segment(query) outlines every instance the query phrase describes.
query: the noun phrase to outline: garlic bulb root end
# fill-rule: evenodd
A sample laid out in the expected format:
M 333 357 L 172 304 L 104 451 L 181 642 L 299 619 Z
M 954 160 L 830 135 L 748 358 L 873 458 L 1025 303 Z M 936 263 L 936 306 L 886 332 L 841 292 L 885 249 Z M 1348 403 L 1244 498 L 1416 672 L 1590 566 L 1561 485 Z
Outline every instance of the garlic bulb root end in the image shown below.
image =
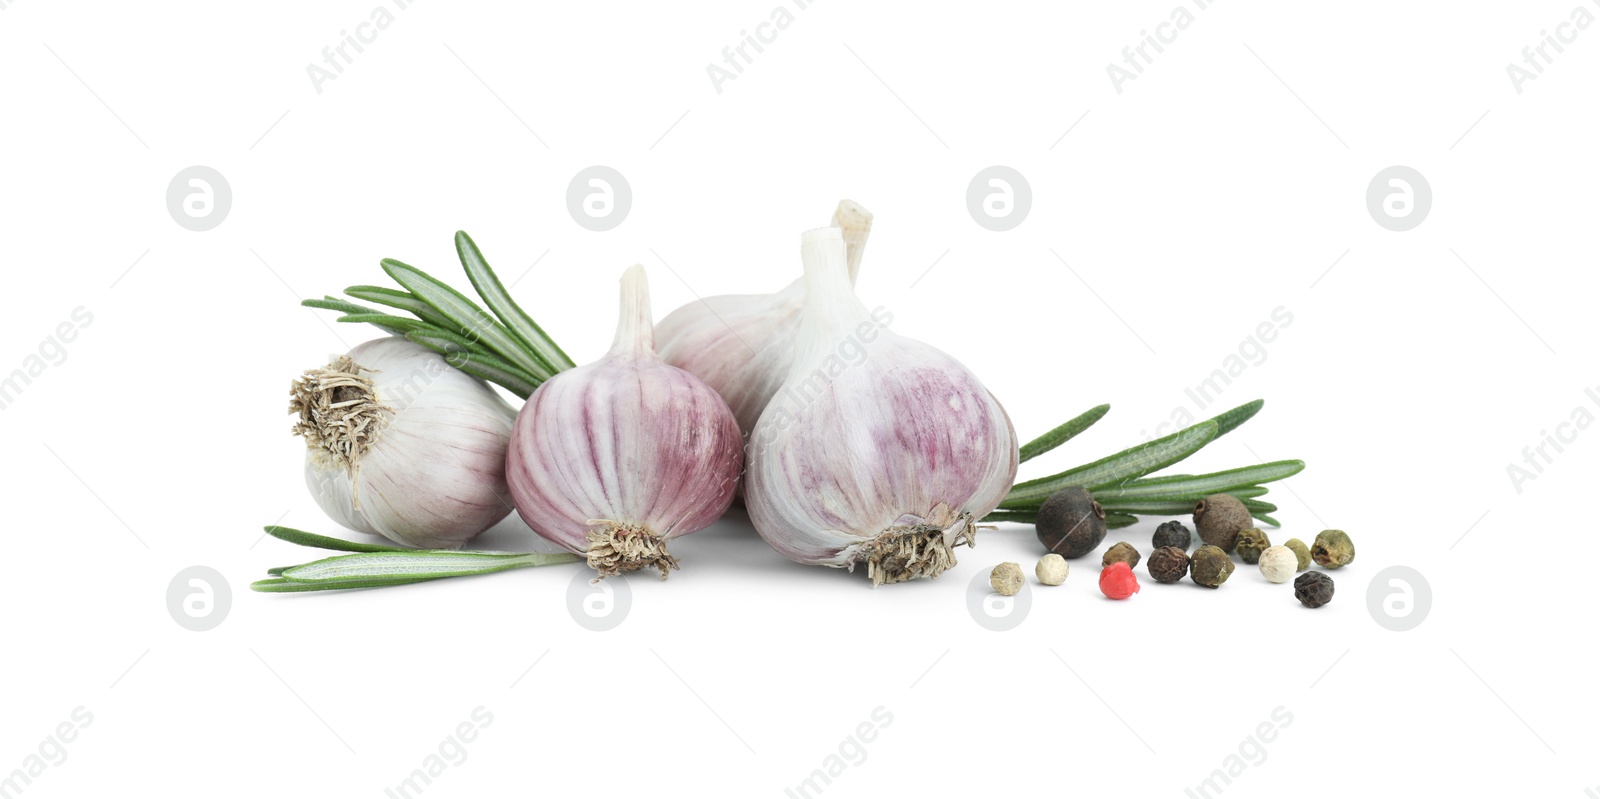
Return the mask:
M 637 525 L 621 524 L 607 520 L 589 520 L 591 528 L 587 535 L 588 547 L 586 554 L 588 564 L 597 571 L 600 578 L 652 567 L 659 569 L 662 580 L 666 580 L 670 570 L 679 568 L 678 560 L 667 552 L 665 539 Z
M 951 528 L 927 524 L 893 527 L 859 548 L 858 562 L 865 561 L 868 567 L 868 575 L 874 586 L 904 582 L 923 577 L 934 579 L 956 563 L 954 546 L 975 546 L 973 517 L 970 513 L 961 515 L 954 526 L 961 528 L 947 543 L 946 532 Z
M 394 410 L 377 399 L 372 379 L 360 375 L 364 369 L 347 356 L 340 356 L 325 367 L 309 370 L 292 383 L 289 412 L 299 417 L 291 432 L 303 437 L 317 464 L 339 466 L 353 476 L 363 454 L 386 426 Z

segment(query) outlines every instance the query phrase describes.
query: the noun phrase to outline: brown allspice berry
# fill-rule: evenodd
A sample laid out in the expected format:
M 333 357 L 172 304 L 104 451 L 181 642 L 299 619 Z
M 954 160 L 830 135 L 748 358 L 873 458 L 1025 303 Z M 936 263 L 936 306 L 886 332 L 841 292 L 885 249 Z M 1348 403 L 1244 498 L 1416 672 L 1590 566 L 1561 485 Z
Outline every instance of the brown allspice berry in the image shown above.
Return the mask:
M 1334 582 L 1326 573 L 1313 571 L 1300 575 L 1294 582 L 1294 590 L 1296 598 L 1307 608 L 1318 608 L 1329 603 L 1334 595 Z
M 1196 503 L 1193 514 L 1193 520 L 1201 540 L 1208 545 L 1215 546 L 1226 552 L 1233 552 L 1239 531 L 1255 526 L 1250 513 L 1241 500 L 1229 494 L 1215 494 L 1206 497 Z
M 1160 583 L 1169 584 L 1178 582 L 1187 574 L 1190 566 L 1190 558 L 1185 551 L 1175 546 L 1166 546 L 1155 549 L 1147 559 L 1147 569 L 1152 578 Z
M 1226 581 L 1235 569 L 1235 565 L 1227 553 L 1217 546 L 1208 544 L 1197 548 L 1190 561 L 1190 576 L 1195 583 L 1210 588 L 1216 588 Z
M 1353 561 L 1355 553 L 1354 547 L 1348 535 L 1343 530 L 1324 530 L 1316 536 L 1311 548 L 1312 559 L 1318 564 L 1326 568 L 1335 569 L 1346 565 Z
M 1252 527 L 1240 531 L 1236 537 L 1235 550 L 1243 562 L 1253 565 L 1258 564 L 1261 553 L 1271 546 L 1271 542 L 1263 531 L 1258 528 Z
M 1070 486 L 1061 489 L 1047 499 L 1040 508 L 1035 519 L 1036 535 L 1047 550 L 1068 559 L 1079 558 L 1091 552 L 1104 540 L 1107 529 L 1104 510 L 1084 487 Z
M 1103 554 L 1102 567 L 1108 566 L 1115 562 L 1124 562 L 1131 568 L 1136 566 L 1142 557 L 1135 547 L 1126 542 L 1118 542 L 1112 546 Z

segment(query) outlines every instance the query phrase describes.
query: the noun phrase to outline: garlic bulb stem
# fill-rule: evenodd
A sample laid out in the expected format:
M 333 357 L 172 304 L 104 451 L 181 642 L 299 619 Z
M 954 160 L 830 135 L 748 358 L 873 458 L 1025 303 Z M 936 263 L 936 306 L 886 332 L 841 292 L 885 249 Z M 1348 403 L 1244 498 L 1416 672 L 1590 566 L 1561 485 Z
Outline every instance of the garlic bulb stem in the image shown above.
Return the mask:
M 803 237 L 801 255 L 805 270 L 802 278 L 806 288 L 806 303 L 801 314 L 798 346 L 790 377 L 798 373 L 808 373 L 837 346 L 840 335 L 851 333 L 857 324 L 870 320 L 870 313 L 854 292 L 848 268 L 848 252 L 840 230 L 826 227 Z
M 618 323 L 612 347 L 608 354 L 612 356 L 622 355 L 655 358 L 653 324 L 648 283 L 643 266 L 636 264 L 625 271 L 621 281 Z
M 804 278 L 797 278 L 784 288 L 769 294 L 711 296 L 694 300 L 671 312 L 655 327 L 658 351 L 666 362 L 696 375 L 719 393 L 731 408 L 744 435 L 751 435 L 760 416 L 790 372 L 795 354 L 795 341 L 806 296 Z M 834 213 L 833 222 L 845 241 L 849 280 L 853 285 L 872 223 L 872 214 L 856 202 L 842 199 Z
M 846 249 L 849 279 L 851 284 L 855 283 L 871 226 L 873 217 L 869 211 L 854 201 L 847 199 L 840 201 L 833 216 L 832 225 L 841 229 Z

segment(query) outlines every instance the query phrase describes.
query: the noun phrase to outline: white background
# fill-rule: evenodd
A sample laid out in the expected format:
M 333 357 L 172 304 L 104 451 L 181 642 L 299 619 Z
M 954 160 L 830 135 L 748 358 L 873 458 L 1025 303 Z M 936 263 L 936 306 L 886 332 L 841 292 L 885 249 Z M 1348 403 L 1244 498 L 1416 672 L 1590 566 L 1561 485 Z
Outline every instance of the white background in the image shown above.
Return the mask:
M 947 794 L 974 789 L 1183 796 L 1233 755 L 1277 707 L 1293 717 L 1223 792 L 1236 797 L 1390 791 L 1396 781 L 1432 794 L 1579 796 L 1599 791 L 1589 511 L 1600 433 L 1584 431 L 1518 492 L 1506 468 L 1581 407 L 1598 416 L 1592 315 L 1599 29 L 1579 33 L 1519 95 L 1505 69 L 1581 2 L 1281 4 L 1224 0 L 1196 19 L 1119 94 L 1105 71 L 1180 1 L 1118 3 L 1113 10 L 1018 3 L 953 14 L 910 5 L 823 1 L 805 11 L 718 94 L 705 72 L 779 1 L 526 7 L 422 2 L 406 10 L 319 94 L 305 73 L 380 1 L 256 4 L 10 2 L 0 11 L 0 261 L 7 272 L 0 374 L 21 366 L 80 305 L 94 317 L 54 364 L 4 409 L 4 576 L 0 578 L 0 776 L 22 765 L 78 706 L 93 714 L 65 755 L 24 789 L 27 797 L 107 794 L 384 796 L 481 705 L 494 719 L 425 796 L 572 795 L 605 787 L 676 795 L 784 796 L 881 707 L 893 716 L 823 796 Z M 982 535 L 939 581 L 871 589 L 863 576 L 784 562 L 735 517 L 674 545 L 683 566 L 667 583 L 635 578 L 625 623 L 597 634 L 578 626 L 564 605 L 572 566 L 361 593 L 268 596 L 247 591 L 266 568 L 317 554 L 261 537 L 261 526 L 343 534 L 315 509 L 301 478 L 284 390 L 299 371 L 376 333 L 297 306 L 299 299 L 382 281 L 379 257 L 399 257 L 463 286 L 450 235 L 468 229 L 523 303 L 581 363 L 609 344 L 617 277 L 629 263 L 649 270 L 658 316 L 701 295 L 777 289 L 798 272 L 798 236 L 850 196 L 876 212 L 858 291 L 895 312 L 895 329 L 954 353 L 1005 402 L 1024 439 L 1100 402 L 1114 409 L 1098 426 L 1021 477 L 1077 465 L 1154 436 L 1175 407 L 1201 416 L 1256 398 L 1267 408 L 1184 466 L 1185 472 L 1301 457 L 1310 467 L 1268 496 L 1295 537 L 1346 528 L 1358 543 L 1333 603 L 1318 612 L 1246 567 L 1219 591 L 1149 583 L 1133 600 L 1105 601 L 1088 559 L 1060 587 L 1034 589 L 1026 622 L 1007 634 L 981 629 L 965 608 L 967 582 L 1000 561 L 1032 568 L 1041 547 L 1019 526 Z M 567 181 L 582 167 L 605 163 L 626 175 L 635 196 L 625 223 L 608 233 L 581 229 L 567 213 Z M 1031 183 L 1030 216 L 996 234 L 979 227 L 965 209 L 966 185 L 981 167 L 1003 164 Z M 229 216 L 200 234 L 170 218 L 164 200 L 178 169 L 201 163 L 225 175 L 234 196 Z M 1376 225 L 1364 203 L 1370 179 L 1383 167 L 1417 168 L 1432 185 L 1426 221 L 1408 233 Z M 183 630 L 167 613 L 167 584 L 181 568 L 220 570 L 232 591 L 231 614 L 212 632 Z M 1419 628 L 1391 632 L 1369 613 L 1367 585 L 1383 566 L 1422 572 L 1433 610 Z M 1294 321 L 1201 414 L 1185 396 L 1282 305 Z M 1152 522 L 1111 534 L 1147 550 Z M 515 549 L 531 542 L 503 532 L 485 543 Z

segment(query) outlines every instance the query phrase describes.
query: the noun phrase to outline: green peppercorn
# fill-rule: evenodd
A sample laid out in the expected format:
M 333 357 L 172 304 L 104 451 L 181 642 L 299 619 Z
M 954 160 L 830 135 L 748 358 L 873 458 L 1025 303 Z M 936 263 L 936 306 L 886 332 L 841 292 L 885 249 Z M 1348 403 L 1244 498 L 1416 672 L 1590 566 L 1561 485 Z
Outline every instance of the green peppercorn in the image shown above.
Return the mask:
M 1283 545 L 1295 553 L 1297 561 L 1297 567 L 1296 571 L 1305 571 L 1309 566 L 1311 562 L 1311 553 L 1309 548 L 1304 542 L 1297 538 L 1291 538 Z
M 1331 601 L 1334 593 L 1334 582 L 1328 575 L 1322 572 L 1308 572 L 1295 579 L 1294 585 L 1295 597 L 1307 608 L 1319 608 Z
M 1216 588 L 1226 581 L 1235 569 L 1233 561 L 1224 550 L 1217 546 L 1208 544 L 1197 548 L 1190 561 L 1190 575 L 1195 583 L 1211 588 Z
M 1252 527 L 1240 531 L 1236 539 L 1235 550 L 1246 564 L 1257 564 L 1261 553 L 1272 545 L 1265 533 L 1261 529 Z
M 1175 547 L 1186 552 L 1191 542 L 1191 532 L 1189 528 L 1178 521 L 1168 521 L 1159 525 L 1154 532 L 1152 543 L 1153 548 L 1170 547 Z
M 1153 551 L 1147 561 L 1147 568 L 1152 578 L 1161 583 L 1168 584 L 1175 583 L 1182 579 L 1189 570 L 1190 558 L 1185 551 L 1175 546 L 1164 546 Z
M 1103 541 L 1107 530 L 1104 511 L 1084 487 L 1068 486 L 1051 495 L 1040 507 L 1035 522 L 1037 537 L 1047 550 L 1069 559 L 1079 558 L 1089 553 Z
M 1253 526 L 1253 520 L 1248 510 L 1240 499 L 1228 494 L 1213 494 L 1197 502 L 1193 514 L 1193 520 L 1200 537 L 1206 544 L 1218 547 L 1225 552 L 1233 551 L 1238 533 Z
M 1326 568 L 1335 569 L 1347 565 L 1353 561 L 1355 552 L 1352 542 L 1347 534 L 1340 530 L 1325 530 L 1316 536 L 1311 548 L 1311 556 L 1316 563 Z
M 1102 564 L 1103 568 L 1115 562 L 1124 562 L 1131 568 L 1137 565 L 1141 557 L 1136 548 L 1126 542 L 1118 542 L 1108 549 L 1103 555 Z

